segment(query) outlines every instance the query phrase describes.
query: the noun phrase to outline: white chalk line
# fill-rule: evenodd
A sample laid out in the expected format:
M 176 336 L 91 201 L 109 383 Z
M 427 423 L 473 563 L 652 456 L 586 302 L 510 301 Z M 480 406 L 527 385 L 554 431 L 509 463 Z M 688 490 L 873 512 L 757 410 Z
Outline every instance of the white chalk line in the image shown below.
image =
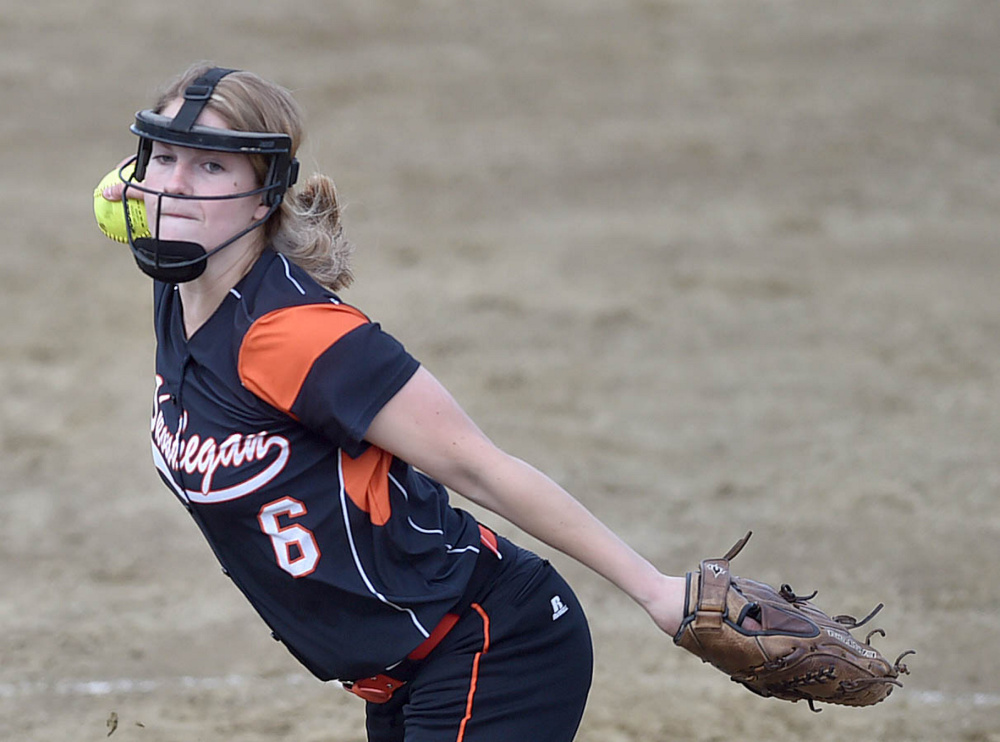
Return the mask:
M 231 674 L 218 677 L 200 677 L 186 676 L 162 679 L 140 679 L 124 678 L 101 680 L 24 681 L 11 683 L 0 683 L 0 699 L 14 699 L 44 695 L 67 696 L 98 696 L 140 694 L 147 694 L 165 690 L 196 690 L 200 691 L 255 686 L 273 686 L 278 685 L 295 686 L 318 681 L 310 676 L 299 674 L 285 675 L 277 678 Z
M 991 708 L 1000 706 L 1000 695 L 987 693 L 952 694 L 940 691 L 929 691 L 929 690 L 909 692 L 902 690 L 898 693 L 912 705 L 925 706 L 945 706 L 956 705 Z
M 11 683 L 0 683 L 0 699 L 19 699 L 34 696 L 50 695 L 55 696 L 97 697 L 114 695 L 147 694 L 160 691 L 181 690 L 192 690 L 203 691 L 230 688 L 262 687 L 279 685 L 286 686 L 299 686 L 308 683 L 322 683 L 313 677 L 301 674 L 290 674 L 277 677 L 269 677 L 232 674 L 218 677 L 201 677 L 185 676 L 161 679 L 140 679 L 124 678 L 101 680 L 24 681 Z M 1000 694 L 988 693 L 953 693 L 931 690 L 905 690 L 898 693 L 899 700 L 914 706 L 961 706 L 983 708 L 1000 708 Z

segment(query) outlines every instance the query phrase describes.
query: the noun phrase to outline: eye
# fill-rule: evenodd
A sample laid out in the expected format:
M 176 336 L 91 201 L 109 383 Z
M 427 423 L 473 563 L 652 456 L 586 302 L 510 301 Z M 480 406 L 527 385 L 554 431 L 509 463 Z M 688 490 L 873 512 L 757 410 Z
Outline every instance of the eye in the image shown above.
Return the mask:
M 203 166 L 208 173 L 213 174 L 219 174 L 225 172 L 226 168 L 223 164 L 217 161 L 210 161 L 205 162 Z
M 170 163 L 177 160 L 171 147 L 159 141 L 153 141 L 151 148 L 151 154 L 150 161 L 158 163 Z

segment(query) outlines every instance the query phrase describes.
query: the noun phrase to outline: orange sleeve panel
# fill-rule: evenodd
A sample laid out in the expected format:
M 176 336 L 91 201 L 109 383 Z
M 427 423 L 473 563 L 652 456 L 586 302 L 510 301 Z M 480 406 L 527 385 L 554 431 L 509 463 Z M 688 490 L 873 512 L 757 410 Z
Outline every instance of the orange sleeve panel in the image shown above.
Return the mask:
M 356 506 L 368 515 L 373 525 L 384 526 L 391 516 L 391 506 L 389 496 L 389 469 L 392 462 L 392 455 L 375 446 L 371 446 L 363 454 L 353 459 L 345 453 L 341 452 L 341 460 L 343 480 L 346 493 Z
M 241 381 L 246 388 L 276 408 L 289 413 L 313 364 L 331 346 L 346 334 L 369 321 L 360 311 L 347 305 L 330 303 L 294 306 L 273 311 L 256 320 L 245 335 L 239 352 L 238 371 Z

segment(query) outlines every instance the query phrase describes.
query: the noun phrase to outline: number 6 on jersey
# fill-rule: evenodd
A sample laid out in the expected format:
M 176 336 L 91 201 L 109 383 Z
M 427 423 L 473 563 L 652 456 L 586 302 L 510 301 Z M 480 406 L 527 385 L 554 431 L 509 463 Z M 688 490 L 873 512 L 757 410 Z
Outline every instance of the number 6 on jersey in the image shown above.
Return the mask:
M 285 571 L 297 578 L 306 576 L 314 571 L 320 558 L 320 552 L 313 533 L 302 525 L 295 524 L 282 527 L 278 520 L 280 516 L 295 518 L 306 514 L 306 506 L 294 498 L 286 496 L 263 506 L 259 512 L 258 519 L 262 531 L 270 537 L 278 564 Z

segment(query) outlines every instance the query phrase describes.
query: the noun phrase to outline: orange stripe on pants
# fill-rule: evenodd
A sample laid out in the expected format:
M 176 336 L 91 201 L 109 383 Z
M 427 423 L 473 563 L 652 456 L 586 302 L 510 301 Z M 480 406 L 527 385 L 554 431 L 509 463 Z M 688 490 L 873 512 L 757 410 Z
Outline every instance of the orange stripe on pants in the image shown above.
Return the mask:
M 482 617 L 484 638 L 482 650 L 475 655 L 474 659 L 471 679 L 467 702 L 465 715 L 461 722 L 458 736 L 456 742 L 463 742 L 467 723 L 471 719 L 473 706 L 473 702 L 477 686 L 480 658 L 484 654 L 488 651 L 490 639 L 489 630 L 489 617 L 483 608 L 478 603 L 472 603 L 471 607 Z

